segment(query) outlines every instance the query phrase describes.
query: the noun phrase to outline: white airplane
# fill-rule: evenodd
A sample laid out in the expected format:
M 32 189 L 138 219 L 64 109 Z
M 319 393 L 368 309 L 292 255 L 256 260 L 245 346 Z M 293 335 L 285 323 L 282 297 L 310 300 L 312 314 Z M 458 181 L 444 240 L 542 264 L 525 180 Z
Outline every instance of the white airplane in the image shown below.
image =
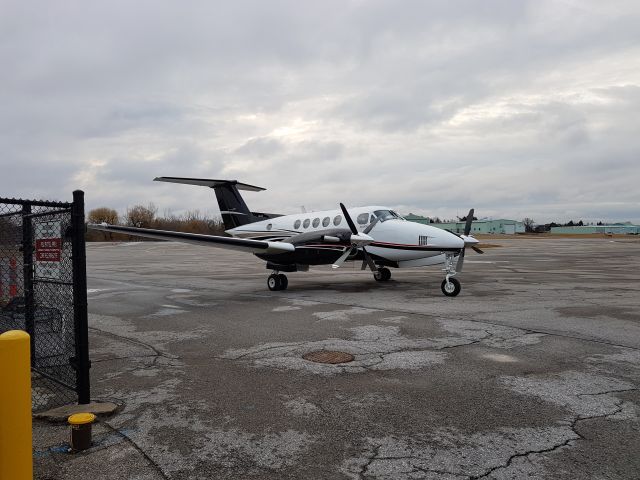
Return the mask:
M 267 282 L 269 290 L 285 290 L 288 285 L 287 276 L 280 272 L 308 271 L 310 265 L 330 265 L 337 269 L 346 261 L 362 261 L 362 270 L 369 266 L 376 281 L 388 281 L 392 275 L 388 267 L 399 268 L 417 267 L 444 264 L 445 278 L 440 287 L 445 296 L 457 296 L 461 289 L 460 283 L 454 276 L 462 270 L 465 248 L 469 246 L 479 253 L 483 253 L 477 246 L 478 240 L 469 235 L 474 211 L 469 211 L 463 236 L 428 225 L 406 221 L 391 209 L 383 206 L 367 206 L 348 209 L 340 202 L 340 210 L 309 212 L 291 215 L 281 215 L 251 212 L 238 190 L 259 192 L 266 189 L 230 180 L 223 180 L 169 177 L 157 177 L 155 181 L 204 186 L 214 189 L 228 237 L 187 233 L 102 224 L 90 224 L 88 228 L 164 240 L 184 242 L 249 252 L 266 262 L 266 268 L 273 271 Z

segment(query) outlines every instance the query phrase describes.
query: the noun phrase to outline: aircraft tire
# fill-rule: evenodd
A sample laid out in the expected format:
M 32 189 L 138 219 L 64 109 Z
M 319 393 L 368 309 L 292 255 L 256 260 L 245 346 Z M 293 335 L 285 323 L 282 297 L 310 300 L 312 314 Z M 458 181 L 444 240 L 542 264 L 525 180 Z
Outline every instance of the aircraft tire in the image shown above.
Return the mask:
M 381 269 L 382 279 L 382 281 L 388 281 L 391 277 L 391 271 L 387 268 L 386 267 Z
M 391 274 L 390 270 L 384 267 L 383 268 L 379 268 L 374 274 L 374 278 L 375 280 L 380 282 L 387 281 L 391 278 Z
M 277 291 L 282 289 L 282 282 L 280 276 L 275 274 L 271 274 L 268 278 L 267 283 L 269 290 L 273 291 Z
M 458 280 L 454 278 L 449 278 L 449 287 L 447 284 L 447 279 L 443 280 L 441 287 L 442 292 L 446 296 L 455 297 L 460 293 L 461 289 L 461 285 Z
M 287 276 L 283 274 L 279 274 L 280 282 L 280 290 L 286 290 L 288 286 L 288 280 Z

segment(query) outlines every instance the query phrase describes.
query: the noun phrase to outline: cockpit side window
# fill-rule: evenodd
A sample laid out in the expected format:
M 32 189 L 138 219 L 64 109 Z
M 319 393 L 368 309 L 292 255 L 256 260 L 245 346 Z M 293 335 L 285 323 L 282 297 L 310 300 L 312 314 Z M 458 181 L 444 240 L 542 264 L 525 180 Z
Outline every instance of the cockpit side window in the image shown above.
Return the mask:
M 374 211 L 374 213 L 379 219 L 380 223 L 388 220 L 395 219 L 404 220 L 404 218 L 399 215 L 395 212 L 390 210 L 378 210 Z
M 380 223 L 384 222 L 390 219 L 394 218 L 390 210 L 378 210 L 374 212 L 377 217 L 378 218 Z
M 361 225 L 363 225 L 367 224 L 369 216 L 369 214 L 367 213 L 363 213 L 357 216 L 357 223 Z

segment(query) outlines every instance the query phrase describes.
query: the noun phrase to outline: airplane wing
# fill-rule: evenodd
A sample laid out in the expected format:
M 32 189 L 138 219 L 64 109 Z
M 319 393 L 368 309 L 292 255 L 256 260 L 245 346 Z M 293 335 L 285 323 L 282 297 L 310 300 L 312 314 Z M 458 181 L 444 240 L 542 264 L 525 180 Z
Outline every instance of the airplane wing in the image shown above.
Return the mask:
M 289 243 L 264 241 L 198 234 L 169 231 L 123 226 L 119 226 L 104 224 L 88 224 L 88 228 L 102 231 L 139 236 L 161 240 L 181 242 L 243 251 L 254 253 L 260 253 L 275 254 L 295 251 L 295 246 Z

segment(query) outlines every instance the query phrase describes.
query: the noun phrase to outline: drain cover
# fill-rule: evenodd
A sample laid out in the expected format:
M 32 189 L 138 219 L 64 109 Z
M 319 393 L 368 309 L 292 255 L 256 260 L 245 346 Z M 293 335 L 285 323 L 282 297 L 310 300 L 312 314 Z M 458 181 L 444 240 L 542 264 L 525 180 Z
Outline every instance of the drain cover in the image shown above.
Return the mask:
M 328 351 L 322 350 L 320 351 L 314 351 L 303 355 L 303 359 L 314 362 L 319 363 L 334 364 L 345 363 L 350 362 L 354 360 L 354 356 L 350 354 L 345 352 L 333 351 Z

